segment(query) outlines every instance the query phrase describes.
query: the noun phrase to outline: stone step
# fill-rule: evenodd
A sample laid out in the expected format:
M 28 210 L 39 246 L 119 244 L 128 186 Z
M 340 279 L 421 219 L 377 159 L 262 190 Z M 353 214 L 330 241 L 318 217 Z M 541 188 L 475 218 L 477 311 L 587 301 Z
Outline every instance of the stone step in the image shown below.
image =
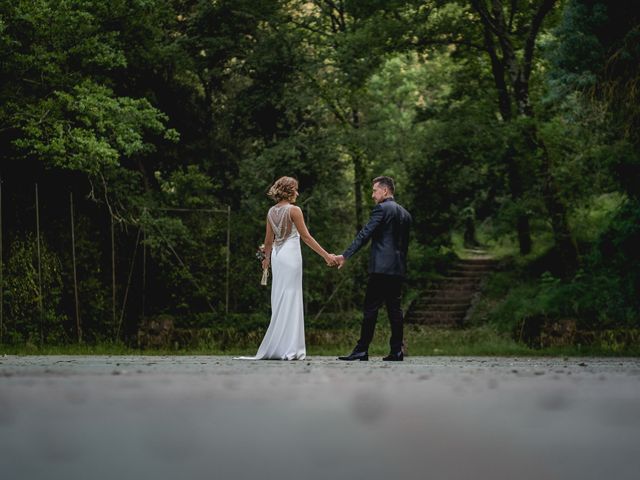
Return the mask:
M 446 297 L 442 296 L 424 297 L 418 300 L 414 300 L 415 305 L 430 305 L 433 303 L 440 305 L 468 305 L 471 300 L 472 295 L 463 297 L 459 296 Z
M 491 272 L 495 270 L 494 266 L 484 265 L 462 265 L 456 264 L 452 266 L 450 271 L 458 271 L 476 273 L 486 274 Z
M 462 258 L 457 261 L 470 262 L 483 262 L 481 261 L 496 262 L 497 264 L 497 260 L 489 256 L 485 255 L 474 255 L 466 258 Z
M 481 277 L 474 277 L 458 276 L 451 275 L 447 276 L 437 280 L 437 282 L 460 283 L 458 282 L 467 283 L 475 283 L 479 281 Z
M 439 291 L 437 294 L 427 298 L 428 302 L 423 305 L 438 304 L 470 304 L 476 292 L 461 292 L 465 295 L 456 295 L 455 292 L 450 292 L 444 293 Z
M 486 270 L 467 270 L 455 267 L 448 271 L 444 278 L 451 277 L 474 278 L 483 278 L 490 274 L 494 272 L 494 269 Z
M 424 311 L 417 315 L 417 311 L 415 315 L 423 318 L 442 317 L 459 318 L 465 314 L 465 311 L 460 312 L 452 311 L 438 311 L 430 310 L 428 311 Z M 410 312 L 413 314 L 415 312 Z
M 431 306 L 423 307 L 416 307 L 412 310 L 425 312 L 432 311 L 444 311 L 456 313 L 459 312 L 466 312 L 470 308 L 471 304 L 467 303 L 464 307 L 455 306 L 451 308 L 447 308 L 452 304 L 439 304 Z
M 404 320 L 406 323 L 411 324 L 432 325 L 435 326 L 460 326 L 462 318 L 455 316 L 448 316 L 440 315 L 438 316 L 411 316 Z
M 459 299 L 439 299 L 421 299 L 413 302 L 410 308 L 419 309 L 435 308 L 438 307 L 452 309 L 468 308 L 471 302 L 467 301 L 462 301 Z
M 494 268 L 500 263 L 496 260 L 485 258 L 465 258 L 454 261 L 454 265 L 457 265 L 470 268 Z
M 441 302 L 444 301 L 461 302 L 470 300 L 477 290 L 475 289 L 432 289 L 425 291 L 425 297 L 432 301 L 436 299 Z
M 429 307 L 435 305 L 445 305 L 449 306 L 456 307 L 468 306 L 470 302 L 464 299 L 453 297 L 454 298 L 438 297 L 424 297 L 413 301 L 412 303 L 412 307 Z
M 464 317 L 468 309 L 469 308 L 464 308 L 459 310 L 437 309 L 417 309 L 410 312 L 413 315 L 421 317 L 425 317 L 441 315 L 451 315 L 453 316 Z
M 477 272 L 479 271 L 472 272 L 468 272 L 457 270 L 453 270 L 448 273 L 446 277 L 442 277 L 448 280 L 450 278 L 461 278 L 469 280 L 481 280 L 490 272 Z
M 467 312 L 471 305 L 472 298 L 478 291 L 483 279 L 495 269 L 498 263 L 496 260 L 489 258 L 461 259 L 453 265 L 447 276 L 433 281 L 429 288 L 422 292 L 420 297 L 413 302 L 407 312 L 405 319 L 406 323 L 420 324 L 433 326 L 454 327 L 462 325 Z
M 495 269 L 491 268 L 473 269 L 468 269 L 454 266 L 447 272 L 446 276 L 463 276 L 461 277 L 474 276 L 483 277 L 492 273 Z
M 479 282 L 444 282 L 434 285 L 431 289 L 441 292 L 466 292 L 470 294 L 474 293 L 477 289 Z
M 465 248 L 464 251 L 469 254 L 478 255 L 486 255 L 489 253 L 486 249 L 478 247 L 473 247 L 475 248 Z
M 481 258 L 479 259 L 460 259 L 455 262 L 459 265 L 472 266 L 496 266 L 499 262 L 494 259 Z
M 457 318 L 464 315 L 466 312 L 466 310 L 459 311 L 439 310 L 433 310 L 429 309 L 431 310 L 426 310 L 415 313 L 422 317 L 438 317 L 440 316 L 453 317 Z
M 458 305 L 462 304 L 467 305 L 471 305 L 471 300 L 474 298 L 471 295 L 467 297 L 447 298 L 435 298 L 427 305 Z
M 469 308 L 471 302 L 444 302 L 437 300 L 426 304 L 420 305 L 416 305 L 416 309 L 426 310 L 430 309 L 435 310 L 465 310 Z

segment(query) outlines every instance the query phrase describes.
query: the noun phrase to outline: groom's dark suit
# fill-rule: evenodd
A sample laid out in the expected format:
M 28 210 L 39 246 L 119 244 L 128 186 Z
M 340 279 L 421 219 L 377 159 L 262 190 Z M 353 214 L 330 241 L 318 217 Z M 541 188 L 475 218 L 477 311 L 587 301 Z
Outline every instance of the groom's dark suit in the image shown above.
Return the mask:
M 369 264 L 369 278 L 364 306 L 364 316 L 359 339 L 355 351 L 362 352 L 367 351 L 373 336 L 379 308 L 386 304 L 392 332 L 390 346 L 392 354 L 401 352 L 403 338 L 403 314 L 401 308 L 401 293 L 402 283 L 407 271 L 406 261 L 409 238 L 409 232 L 412 220 L 411 215 L 391 197 L 384 200 L 375 206 L 369 220 L 343 254 L 346 260 L 351 257 L 371 239 L 372 243 Z

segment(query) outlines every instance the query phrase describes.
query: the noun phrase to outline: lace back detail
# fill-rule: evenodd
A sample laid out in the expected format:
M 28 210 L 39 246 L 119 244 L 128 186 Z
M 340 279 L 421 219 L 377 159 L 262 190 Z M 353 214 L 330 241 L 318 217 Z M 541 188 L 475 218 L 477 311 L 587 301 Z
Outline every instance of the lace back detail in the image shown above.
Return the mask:
M 286 204 L 281 206 L 275 206 L 271 207 L 268 213 L 268 218 L 275 236 L 274 241 L 275 246 L 280 246 L 288 239 L 298 235 L 297 229 L 291 218 L 290 211 L 292 204 Z

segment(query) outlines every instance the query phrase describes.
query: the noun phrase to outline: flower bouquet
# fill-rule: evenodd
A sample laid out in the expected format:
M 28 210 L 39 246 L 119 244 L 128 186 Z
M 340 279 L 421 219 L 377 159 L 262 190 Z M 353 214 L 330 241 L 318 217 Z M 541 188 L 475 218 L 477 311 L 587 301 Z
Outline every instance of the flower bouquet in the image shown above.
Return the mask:
M 264 244 L 261 244 L 258 248 L 256 252 L 256 257 L 261 263 L 261 265 L 263 261 L 266 257 L 265 248 Z M 268 285 L 267 284 L 269 268 L 267 267 L 263 269 L 262 276 L 260 284 L 264 286 Z

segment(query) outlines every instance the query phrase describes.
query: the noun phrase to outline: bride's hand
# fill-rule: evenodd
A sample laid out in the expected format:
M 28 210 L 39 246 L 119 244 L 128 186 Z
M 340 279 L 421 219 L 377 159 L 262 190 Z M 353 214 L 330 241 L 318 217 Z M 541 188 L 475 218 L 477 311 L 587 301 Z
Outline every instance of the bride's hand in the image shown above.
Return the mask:
M 324 258 L 326 263 L 329 267 L 333 267 L 337 265 L 336 260 L 336 256 L 333 254 L 329 254 Z
M 266 258 L 262 260 L 262 266 L 263 270 L 267 269 L 268 268 L 270 264 L 270 259 L 268 258 Z

